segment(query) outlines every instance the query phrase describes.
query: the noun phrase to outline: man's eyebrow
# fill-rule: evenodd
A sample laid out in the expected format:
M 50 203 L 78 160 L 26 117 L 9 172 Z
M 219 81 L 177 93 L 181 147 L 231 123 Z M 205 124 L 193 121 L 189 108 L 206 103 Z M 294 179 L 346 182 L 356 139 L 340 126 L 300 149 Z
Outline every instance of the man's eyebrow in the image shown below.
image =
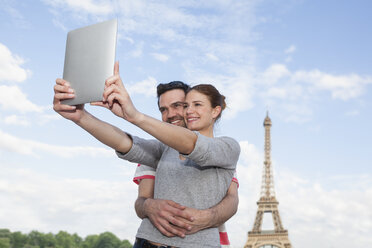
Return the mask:
M 185 102 L 183 101 L 178 101 L 171 104 L 172 105 L 185 104 Z

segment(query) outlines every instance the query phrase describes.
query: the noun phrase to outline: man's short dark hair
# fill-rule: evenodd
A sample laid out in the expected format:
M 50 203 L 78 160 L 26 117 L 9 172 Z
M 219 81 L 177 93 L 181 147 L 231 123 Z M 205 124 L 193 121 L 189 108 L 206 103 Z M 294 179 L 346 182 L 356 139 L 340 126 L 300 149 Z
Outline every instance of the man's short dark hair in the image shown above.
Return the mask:
M 164 84 L 159 84 L 157 87 L 157 96 L 159 100 L 160 95 L 161 95 L 166 92 L 170 90 L 179 89 L 183 90 L 185 93 L 185 94 L 190 90 L 190 86 L 180 81 L 174 81 Z

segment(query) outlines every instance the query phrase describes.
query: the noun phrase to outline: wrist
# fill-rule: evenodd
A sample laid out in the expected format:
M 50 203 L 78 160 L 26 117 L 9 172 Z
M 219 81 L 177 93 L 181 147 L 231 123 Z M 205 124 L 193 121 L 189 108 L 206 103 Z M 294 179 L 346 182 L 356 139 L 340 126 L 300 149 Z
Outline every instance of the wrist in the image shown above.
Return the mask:
M 151 200 L 153 199 L 149 198 L 144 198 L 143 202 L 142 206 L 143 204 L 142 212 L 144 216 L 145 217 L 149 217 L 148 214 L 148 209 L 151 203 Z
M 142 197 L 138 197 L 135 202 L 135 209 L 136 213 L 139 218 L 143 219 L 147 217 L 145 214 L 144 206 L 144 202 L 147 198 Z
M 208 228 L 215 227 L 215 221 L 214 221 L 216 216 L 215 209 L 214 211 L 211 207 L 210 209 L 200 210 L 201 212 L 199 216 L 201 217 L 201 222 L 204 224 L 203 229 Z
M 132 120 L 128 120 L 128 121 L 137 126 L 140 126 L 144 119 L 145 119 L 145 115 L 142 113 L 136 110 L 136 112 L 135 116 Z
M 208 224 L 208 228 L 215 227 L 217 227 L 218 226 L 216 222 L 217 218 L 217 211 L 213 208 L 209 208 L 211 209 L 207 209 L 207 213 L 206 216 L 208 216 L 207 222 Z
M 85 111 L 85 108 L 78 117 L 78 119 L 72 120 L 74 123 L 80 126 L 81 126 L 85 123 L 84 122 L 88 117 L 89 113 Z

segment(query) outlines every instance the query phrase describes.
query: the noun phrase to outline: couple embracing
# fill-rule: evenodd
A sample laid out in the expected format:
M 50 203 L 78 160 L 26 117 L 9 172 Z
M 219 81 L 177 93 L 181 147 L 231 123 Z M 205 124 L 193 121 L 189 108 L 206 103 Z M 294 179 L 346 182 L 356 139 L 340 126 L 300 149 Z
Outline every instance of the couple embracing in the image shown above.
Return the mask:
M 113 75 L 106 80 L 102 101 L 91 104 L 105 107 L 119 117 L 152 135 L 155 139 L 147 140 L 127 133 L 112 125 L 98 119 L 86 111 L 83 105 L 72 106 L 61 104 L 62 100 L 74 98 L 74 92 L 69 83 L 62 79 L 57 79 L 54 88 L 54 110 L 66 118 L 74 122 L 106 145 L 114 149 L 120 158 L 139 164 L 134 179 L 139 185 L 139 196 L 135 204 L 137 215 L 143 219 L 137 233 L 134 248 L 139 247 L 218 247 L 229 243 L 223 226 L 217 228 L 236 213 L 238 203 L 237 186 L 235 171 L 240 152 L 239 143 L 230 137 L 214 137 L 214 124 L 220 117 L 226 105 L 224 96 L 213 86 L 209 84 L 199 84 L 191 88 L 179 81 L 157 85 L 158 103 L 163 122 L 144 114 L 136 109 L 119 75 L 119 66 L 116 62 Z

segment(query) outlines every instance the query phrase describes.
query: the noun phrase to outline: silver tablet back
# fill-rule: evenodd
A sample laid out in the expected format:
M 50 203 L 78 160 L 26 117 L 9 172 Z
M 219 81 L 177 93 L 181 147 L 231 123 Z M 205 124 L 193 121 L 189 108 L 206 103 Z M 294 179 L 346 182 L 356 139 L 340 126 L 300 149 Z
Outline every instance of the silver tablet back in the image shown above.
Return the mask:
M 117 30 L 117 19 L 107 21 L 84 27 L 70 31 L 67 35 L 63 78 L 70 83 L 75 92 L 76 98 L 62 101 L 63 104 L 74 105 L 96 101 L 101 101 L 104 89 L 105 80 L 109 77 L 113 75 L 116 48 Z

